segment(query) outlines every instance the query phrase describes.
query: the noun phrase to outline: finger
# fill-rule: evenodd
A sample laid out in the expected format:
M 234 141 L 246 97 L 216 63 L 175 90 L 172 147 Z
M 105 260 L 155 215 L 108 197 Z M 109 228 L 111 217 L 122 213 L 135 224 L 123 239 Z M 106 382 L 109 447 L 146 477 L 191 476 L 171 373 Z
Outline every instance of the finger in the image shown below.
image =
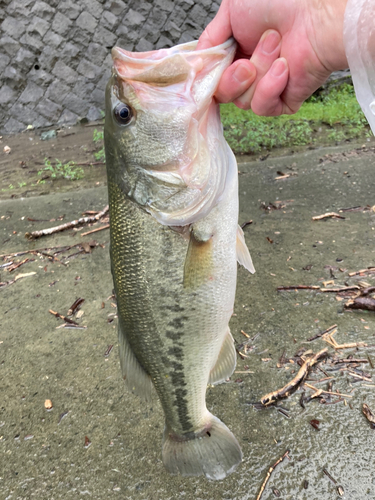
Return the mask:
M 289 72 L 287 62 L 285 58 L 278 58 L 272 65 L 269 71 L 259 82 L 254 93 L 251 104 L 251 108 L 255 114 L 265 116 L 277 116 L 283 114 L 292 114 L 297 110 L 293 110 L 283 102 L 281 96 L 288 82 Z
M 256 70 L 253 64 L 248 59 L 239 59 L 232 64 L 222 75 L 217 91 L 215 92 L 215 96 L 218 101 L 222 103 L 227 103 L 234 100 L 240 96 L 249 88 L 256 78 Z
M 256 78 L 248 89 L 236 100 L 235 104 L 242 109 L 250 109 L 253 96 L 260 81 L 269 70 L 276 59 L 279 57 L 281 48 L 281 36 L 276 30 L 267 30 L 262 36 L 250 60 L 250 62 L 256 67 Z
M 215 17 L 207 26 L 200 37 L 197 45 L 196 50 L 201 50 L 222 44 L 232 36 L 232 30 L 229 10 L 227 6 L 228 2 L 223 0 L 218 12 Z

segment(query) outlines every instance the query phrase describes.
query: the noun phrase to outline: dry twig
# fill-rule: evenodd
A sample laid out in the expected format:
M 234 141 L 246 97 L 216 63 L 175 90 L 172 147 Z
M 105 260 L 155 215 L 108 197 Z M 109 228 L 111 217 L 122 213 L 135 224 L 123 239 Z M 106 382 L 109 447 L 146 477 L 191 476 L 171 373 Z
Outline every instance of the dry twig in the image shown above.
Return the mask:
M 242 224 L 241 225 L 241 229 L 245 229 L 247 226 L 252 224 L 253 222 L 253 220 L 250 220 Z
M 346 371 L 352 376 L 359 379 L 364 380 L 368 382 L 372 382 L 374 381 L 370 378 L 362 375 L 357 374 L 357 373 L 352 371 L 349 369 Z
M 77 244 L 68 246 L 67 245 L 63 246 L 59 246 L 47 248 L 34 249 L 30 250 L 26 250 L 8 254 L 4 254 L 0 255 L 0 257 L 4 260 L 15 257 L 20 256 L 27 254 L 37 254 L 39 253 L 45 255 L 50 255 L 45 253 L 43 253 L 47 250 L 61 249 L 59 251 L 55 252 L 54 256 L 58 253 L 61 253 L 70 249 L 76 246 L 80 245 L 80 243 Z
M 85 300 L 86 299 L 81 298 L 77 298 L 74 302 L 70 307 L 67 313 L 67 316 L 70 316 L 74 314 L 78 311 Z
M 349 291 L 360 290 L 360 287 L 356 285 L 352 285 L 354 286 L 350 286 L 338 288 L 322 288 L 321 291 L 324 292 L 328 292 L 337 293 Z
M 31 259 L 27 258 L 17 263 L 15 263 L 6 269 L 10 272 L 11 272 L 28 262 L 32 262 L 36 260 L 35 259 Z
M 304 290 L 320 290 L 320 287 L 318 286 L 299 285 L 298 285 L 294 285 L 296 286 L 281 286 L 277 287 L 277 291 L 285 291 Z
M 77 323 L 69 318 L 60 314 L 59 313 L 54 311 L 50 309 L 49 312 L 56 317 L 61 319 L 66 323 L 68 323 L 75 326 L 79 326 L 78 323 Z
M 316 392 L 320 392 L 320 394 L 324 393 L 325 394 L 334 395 L 346 398 L 350 398 L 353 396 L 330 391 L 326 391 L 321 389 L 316 388 L 316 387 L 305 382 L 304 385 L 305 386 L 311 389 L 312 389 Z
M 260 399 L 261 403 L 266 406 L 273 403 L 279 399 L 287 397 L 297 390 L 298 386 L 303 382 L 312 366 L 318 362 L 322 358 L 326 356 L 328 351 L 327 348 L 325 348 L 309 358 L 303 364 L 297 374 L 290 382 L 280 389 L 267 394 Z
M 326 470 L 328 469 L 323 469 L 323 473 L 336 485 L 337 484 L 337 480 L 333 478 L 331 474 Z
M 268 471 L 265 479 L 263 482 L 257 497 L 256 500 L 260 500 L 263 493 L 272 473 L 279 464 L 287 457 L 289 458 L 289 450 L 287 450 L 282 457 L 281 457 L 270 467 Z
M 107 224 L 103 226 L 92 230 L 81 234 L 81 236 L 85 236 L 102 230 L 107 229 L 110 227 L 110 224 Z
M 37 231 L 29 232 L 25 233 L 25 237 L 31 240 L 38 238 L 42 236 L 49 235 L 79 226 L 79 225 L 91 223 L 95 222 L 102 218 L 109 210 L 108 204 L 103 210 L 96 215 L 91 217 L 83 217 L 79 219 L 57 226 L 50 228 Z
M 312 220 L 316 221 L 321 220 L 327 218 L 334 218 L 345 219 L 345 217 L 340 215 L 340 214 L 333 212 L 330 212 L 317 216 L 312 217 Z
M 330 332 L 332 330 L 337 328 L 337 324 L 335 324 L 328 328 L 324 331 L 306 340 L 309 342 L 310 342 L 319 338 Z
M 343 349 L 359 347 L 367 347 L 367 344 L 363 342 L 359 342 L 342 344 L 338 344 L 334 338 L 333 337 L 337 332 L 337 328 L 330 333 L 325 334 L 322 338 L 322 339 L 336 349 Z
M 333 360 L 334 365 L 335 364 L 348 363 L 360 363 L 358 364 L 365 363 L 369 363 L 369 360 L 367 359 L 353 358 L 349 358 L 351 359 L 339 359 Z
M 352 276 L 360 275 L 366 273 L 375 273 L 375 267 L 370 266 L 370 267 L 363 269 L 360 270 L 355 272 L 348 273 L 349 277 L 354 277 Z
M 278 177 L 275 178 L 275 180 L 279 180 L 286 179 L 292 176 L 296 176 L 299 175 L 295 172 L 292 172 L 287 174 L 281 171 L 277 171 Z
M 375 415 L 366 403 L 363 403 L 362 410 L 363 413 L 366 418 L 371 424 L 374 428 L 375 426 Z
M 239 355 L 241 359 L 244 359 L 249 357 L 240 351 L 241 350 L 236 349 L 237 354 Z

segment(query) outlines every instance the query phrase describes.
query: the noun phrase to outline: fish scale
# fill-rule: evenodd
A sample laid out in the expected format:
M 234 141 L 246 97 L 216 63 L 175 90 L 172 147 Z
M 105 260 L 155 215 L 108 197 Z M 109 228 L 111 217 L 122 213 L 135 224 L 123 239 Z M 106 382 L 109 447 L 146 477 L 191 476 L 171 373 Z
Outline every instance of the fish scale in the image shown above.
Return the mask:
M 152 380 L 157 391 L 168 421 L 172 425 L 175 432 L 190 432 L 202 427 L 205 412 L 204 395 L 211 366 L 207 363 L 212 356 L 211 351 L 216 347 L 212 343 L 216 336 L 213 327 L 210 314 L 201 316 L 199 309 L 209 312 L 214 305 L 209 304 L 206 292 L 183 292 L 183 266 L 188 244 L 184 238 L 167 227 L 159 224 L 145 212 L 119 193 L 115 202 L 110 204 L 111 223 L 113 227 L 111 234 L 111 258 L 119 316 L 132 348 L 142 366 Z M 182 354 L 186 347 L 193 348 L 189 355 L 193 362 L 185 367 L 181 364 L 185 356 L 176 356 L 175 348 L 180 346 Z M 186 405 L 182 390 L 186 390 L 186 380 L 189 380 L 189 393 L 191 395 L 192 407 L 185 418 Z M 202 338 L 205 328 L 211 332 L 210 337 Z M 197 316 L 191 317 L 185 315 L 187 309 Z M 149 234 L 153 234 L 153 244 L 149 245 Z M 206 367 L 206 374 L 202 369 L 195 371 L 202 365 Z M 109 186 L 110 192 L 116 191 L 116 187 Z M 207 349 L 199 340 L 199 336 L 207 345 Z M 200 318 L 198 331 L 196 317 Z M 223 291 L 218 287 L 217 295 Z M 191 344 L 187 347 L 185 338 Z M 154 353 L 150 359 L 150 350 Z M 191 420 L 194 424 L 186 425 Z M 177 369 L 180 364 L 183 369 Z

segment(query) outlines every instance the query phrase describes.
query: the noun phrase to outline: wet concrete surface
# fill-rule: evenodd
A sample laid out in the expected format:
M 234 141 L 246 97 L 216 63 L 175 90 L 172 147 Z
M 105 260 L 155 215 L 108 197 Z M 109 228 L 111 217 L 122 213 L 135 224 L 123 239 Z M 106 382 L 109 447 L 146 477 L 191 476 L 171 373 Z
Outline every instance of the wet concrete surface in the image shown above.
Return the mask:
M 311 217 L 342 208 L 375 204 L 374 152 L 364 150 L 340 155 L 354 146 L 318 150 L 294 156 L 240 164 L 240 222 L 254 221 L 244 230 L 257 273 L 252 276 L 239 267 L 237 298 L 230 328 L 238 345 L 248 341 L 247 358 L 240 360 L 230 382 L 208 389 L 207 407 L 230 427 L 243 447 L 244 461 L 234 473 L 223 481 L 169 476 L 161 463 L 162 410 L 157 400 L 151 406 L 126 392 L 121 379 L 117 349 L 116 320 L 109 322 L 116 310 L 111 304 L 112 284 L 108 251 L 108 230 L 81 237 L 82 231 L 69 231 L 30 242 L 24 239 L 24 232 L 57 224 L 27 221 L 27 217 L 46 220 L 66 214 L 64 221 L 76 219 L 85 210 L 102 210 L 107 200 L 105 188 L 0 202 L 0 254 L 65 245 L 96 239 L 99 244 L 92 252 L 70 257 L 67 265 L 49 261 L 47 257 L 30 255 L 13 259 L 35 258 L 11 273 L 0 267 L 1 283 L 34 272 L 0 289 L 0 374 L 1 386 L 0 413 L 0 499 L 112 498 L 162 500 L 179 498 L 196 499 L 255 500 L 270 466 L 289 449 L 290 460 L 285 459 L 273 472 L 261 500 L 375 499 L 375 433 L 362 414 L 363 401 L 375 410 L 375 384 L 362 380 L 358 382 L 345 371 L 328 372 L 335 379 L 333 390 L 353 396 L 334 405 L 320 404 L 318 399 L 307 404 L 305 410 L 299 405 L 300 391 L 281 403 L 291 417 L 287 418 L 274 408 L 259 411 L 251 404 L 268 392 L 281 387 L 296 374 L 297 367 L 291 363 L 276 367 L 283 352 L 289 360 L 302 346 L 316 352 L 328 345 L 321 339 L 306 343 L 307 339 L 337 323 L 336 340 L 340 343 L 363 341 L 375 345 L 375 313 L 363 311 L 346 312 L 334 294 L 317 291 L 277 292 L 277 285 L 320 285 L 333 277 L 336 287 L 363 281 L 375 285 L 374 275 L 349 277 L 349 273 L 375 264 L 375 212 L 345 212 L 345 218 L 313 221 Z M 48 312 L 49 308 L 64 315 L 77 296 L 84 298 L 82 318 L 78 321 L 85 329 L 55 328 L 63 323 Z M 341 356 L 375 357 L 375 347 L 344 350 Z M 260 203 L 282 201 L 280 210 L 264 210 Z M 326 376 L 318 370 L 309 376 L 316 381 Z M 279 171 L 293 175 L 283 180 L 275 180 Z M 48 412 L 43 405 L 46 399 L 51 399 L 54 408 Z M 338 483 L 334 484 L 322 471 L 325 467 Z M 310 424 L 312 419 L 319 420 L 319 431 Z M 328 382 L 319 382 L 318 387 L 326 390 Z M 364 371 L 375 376 L 368 363 Z M 343 486 L 344 496 L 339 496 L 338 485 Z M 105 357 L 108 346 L 114 344 L 113 350 Z M 242 329 L 250 336 L 249 340 L 240 333 Z

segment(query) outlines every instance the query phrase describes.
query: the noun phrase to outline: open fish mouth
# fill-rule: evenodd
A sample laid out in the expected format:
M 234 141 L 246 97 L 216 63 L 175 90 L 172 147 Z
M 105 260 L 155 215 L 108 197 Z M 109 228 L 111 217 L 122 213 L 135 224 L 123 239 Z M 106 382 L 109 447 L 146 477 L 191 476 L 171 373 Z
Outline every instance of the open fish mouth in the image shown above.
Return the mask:
M 115 69 L 119 76 L 123 78 L 146 82 L 152 85 L 168 86 L 186 80 L 190 72 L 192 65 L 195 65 L 195 70 L 199 71 L 203 69 L 204 60 L 208 57 L 219 57 L 224 53 L 233 58 L 236 47 L 235 39 L 231 38 L 221 45 L 201 50 L 195 50 L 198 43 L 197 40 L 181 44 L 170 48 L 139 53 L 127 51 L 118 47 L 112 48 L 112 55 Z
M 114 67 L 114 74 L 111 80 L 111 89 L 107 94 L 107 108 L 111 107 L 113 111 L 106 119 L 113 121 L 113 134 L 120 134 L 118 124 L 125 129 L 122 140 L 129 142 L 126 153 L 128 165 L 127 172 L 131 170 L 137 178 L 128 189 L 128 193 L 161 223 L 170 226 L 185 226 L 207 215 L 223 194 L 229 170 L 229 148 L 223 137 L 218 108 L 213 97 L 223 71 L 233 59 L 237 43 L 231 39 L 219 46 L 196 51 L 197 41 L 186 43 L 171 48 L 141 53 L 132 53 L 116 47 L 112 51 Z M 107 126 L 107 134 L 112 129 Z

